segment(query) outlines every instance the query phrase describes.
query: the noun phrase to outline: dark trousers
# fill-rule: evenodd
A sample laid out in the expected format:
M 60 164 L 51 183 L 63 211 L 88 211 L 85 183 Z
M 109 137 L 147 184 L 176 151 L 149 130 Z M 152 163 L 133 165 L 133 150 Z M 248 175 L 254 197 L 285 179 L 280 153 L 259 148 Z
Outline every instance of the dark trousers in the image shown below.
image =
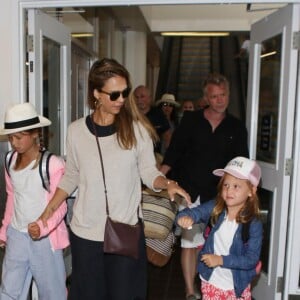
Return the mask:
M 96 242 L 80 238 L 71 232 L 70 234 L 72 257 L 72 270 L 70 291 L 68 299 L 71 300 L 145 300 L 147 287 L 147 263 L 145 247 L 145 240 L 143 231 L 140 240 L 140 256 L 138 260 L 123 256 L 107 254 L 103 253 L 103 242 Z

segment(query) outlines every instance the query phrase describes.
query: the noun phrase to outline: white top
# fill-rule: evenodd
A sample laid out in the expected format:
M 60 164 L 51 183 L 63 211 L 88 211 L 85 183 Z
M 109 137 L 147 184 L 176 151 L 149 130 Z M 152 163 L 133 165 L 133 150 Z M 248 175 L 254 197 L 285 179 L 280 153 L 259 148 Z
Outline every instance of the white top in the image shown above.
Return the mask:
M 15 229 L 23 232 L 27 232 L 28 224 L 38 219 L 41 214 L 45 208 L 47 203 L 45 190 L 43 188 L 40 175 L 38 166 L 32 169 L 37 160 L 32 161 L 28 166 L 21 170 L 14 171 L 15 159 L 10 166 L 10 173 L 11 179 L 14 189 L 14 210 L 12 218 L 11 226 Z
M 228 255 L 233 239 L 235 233 L 238 227 L 238 225 L 235 220 L 231 221 L 225 218 L 219 229 L 216 232 L 214 236 L 214 253 L 217 255 L 224 255 L 224 256 Z M 223 290 L 234 290 L 233 278 L 231 270 L 226 268 L 220 267 L 216 267 L 213 272 L 209 280 L 209 283 Z

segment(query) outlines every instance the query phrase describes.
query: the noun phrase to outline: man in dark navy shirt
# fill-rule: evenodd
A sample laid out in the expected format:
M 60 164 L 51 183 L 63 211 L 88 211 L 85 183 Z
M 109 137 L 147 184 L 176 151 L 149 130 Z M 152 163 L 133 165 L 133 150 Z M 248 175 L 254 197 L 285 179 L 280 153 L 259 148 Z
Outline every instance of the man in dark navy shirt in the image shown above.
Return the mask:
M 152 99 L 151 94 L 148 88 L 142 85 L 139 86 L 134 89 L 134 94 L 138 108 L 149 120 L 155 129 L 161 141 L 164 140 L 164 145 L 169 145 L 171 134 L 170 126 L 168 121 L 161 109 L 152 106 Z M 161 142 L 155 144 L 155 152 L 161 153 Z
M 239 120 L 227 112 L 227 108 L 229 103 L 229 84 L 226 78 L 219 74 L 211 74 L 205 81 L 203 86 L 204 98 L 209 105 L 202 110 L 191 112 L 185 112 L 180 124 L 173 134 L 171 142 L 164 158 L 161 170 L 165 175 L 172 170 L 172 176 L 190 195 L 194 203 L 200 197 L 200 203 L 210 200 L 216 196 L 219 178 L 213 175 L 212 170 L 220 168 L 224 168 L 229 160 L 237 156 L 243 156 L 248 157 L 247 131 L 245 125 Z M 197 247 L 202 246 L 196 243 L 203 243 L 203 239 L 198 238 L 196 231 L 194 237 L 191 238 L 191 231 L 188 233 L 190 242 L 186 243 L 185 238 L 185 232 L 183 229 L 181 244 L 182 250 L 181 259 L 182 267 L 186 285 L 186 293 L 192 300 L 195 292 L 193 285 L 195 276 L 196 264 Z

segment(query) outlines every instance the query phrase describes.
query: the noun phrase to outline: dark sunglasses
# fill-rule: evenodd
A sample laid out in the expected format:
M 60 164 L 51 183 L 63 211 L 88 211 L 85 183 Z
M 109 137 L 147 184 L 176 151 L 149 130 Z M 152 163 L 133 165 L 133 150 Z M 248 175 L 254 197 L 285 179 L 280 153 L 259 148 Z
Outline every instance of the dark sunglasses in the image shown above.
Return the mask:
M 105 94 L 110 96 L 110 100 L 112 101 L 116 101 L 120 96 L 121 94 L 123 98 L 127 98 L 129 96 L 131 89 L 132 88 L 128 87 L 122 91 L 114 91 L 109 93 L 105 91 L 101 90 L 99 91 Z
M 174 107 L 174 105 L 170 103 L 166 102 L 165 102 L 161 105 L 165 106 Z

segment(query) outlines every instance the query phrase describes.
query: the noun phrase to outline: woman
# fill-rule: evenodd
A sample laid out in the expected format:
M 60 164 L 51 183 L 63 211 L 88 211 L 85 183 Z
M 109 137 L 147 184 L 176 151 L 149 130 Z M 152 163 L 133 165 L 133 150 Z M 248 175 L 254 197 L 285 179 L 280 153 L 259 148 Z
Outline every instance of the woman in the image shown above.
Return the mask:
M 159 106 L 163 112 L 167 119 L 170 125 L 172 131 L 172 133 L 177 125 L 177 118 L 176 113 L 177 113 L 175 109 L 179 107 L 180 105 L 175 99 L 174 95 L 172 94 L 164 94 L 161 99 L 156 102 L 156 106 Z
M 44 223 L 74 189 L 78 186 L 78 194 L 73 209 L 73 215 L 70 226 L 71 230 L 70 236 L 72 255 L 72 273 L 69 299 L 81 299 L 108 299 L 121 300 L 146 299 L 147 265 L 145 250 L 145 240 L 142 232 L 138 259 L 103 253 L 104 230 L 106 219 L 106 211 L 105 192 L 100 161 L 94 129 L 99 139 L 103 160 L 108 202 L 111 218 L 120 222 L 131 224 L 136 224 L 138 220 L 137 214 L 141 199 L 141 181 L 150 188 L 157 191 L 166 188 L 172 200 L 176 192 L 190 202 L 190 196 L 175 182 L 167 179 L 155 167 L 156 163 L 153 152 L 153 141 L 156 137 L 154 129 L 138 111 L 134 98 L 130 93 L 131 85 L 128 71 L 114 59 L 104 59 L 94 63 L 90 71 L 88 81 L 88 103 L 93 112 L 90 116 L 77 120 L 70 125 L 67 136 L 67 155 L 66 170 L 63 178 L 60 183 L 56 193 L 41 217 Z
M 156 106 L 160 107 L 160 108 L 168 121 L 170 128 L 170 134 L 168 140 L 163 142 L 161 147 L 161 151 L 162 155 L 164 155 L 169 145 L 172 135 L 178 124 L 178 119 L 176 110 L 180 105 L 178 102 L 177 103 L 173 94 L 163 94 L 162 98 L 160 99 L 156 102 Z

